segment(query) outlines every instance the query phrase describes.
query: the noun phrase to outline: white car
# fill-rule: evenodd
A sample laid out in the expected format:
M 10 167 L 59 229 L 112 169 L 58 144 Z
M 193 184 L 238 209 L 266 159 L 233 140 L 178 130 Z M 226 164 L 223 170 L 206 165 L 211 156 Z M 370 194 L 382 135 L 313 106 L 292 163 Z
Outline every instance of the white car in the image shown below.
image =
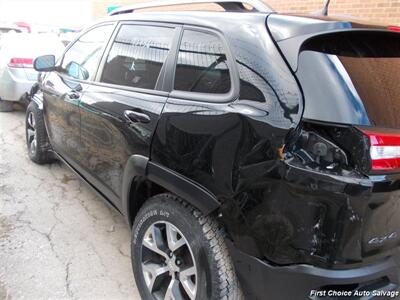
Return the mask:
M 47 54 L 52 54 L 57 57 L 62 54 L 65 47 L 58 37 L 53 34 L 39 34 L 17 33 L 8 33 L 2 35 L 0 41 L 0 111 L 11 111 L 13 102 L 20 101 L 31 88 L 33 84 L 37 81 L 38 76 L 38 72 L 33 69 L 33 62 L 36 57 Z
M 19 33 L 23 31 L 18 27 L 14 25 L 4 24 L 0 24 L 0 37 L 3 34 L 10 32 L 19 32 Z

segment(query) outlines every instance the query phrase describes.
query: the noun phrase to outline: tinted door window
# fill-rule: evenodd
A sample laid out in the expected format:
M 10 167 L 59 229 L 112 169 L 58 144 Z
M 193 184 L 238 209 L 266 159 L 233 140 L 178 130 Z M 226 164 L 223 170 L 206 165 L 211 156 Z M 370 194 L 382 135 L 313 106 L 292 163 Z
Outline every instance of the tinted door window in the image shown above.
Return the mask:
M 185 30 L 181 41 L 176 68 L 174 90 L 194 92 L 220 94 L 229 92 L 231 85 L 230 76 L 228 67 L 226 53 L 222 41 L 216 35 L 192 30 Z
M 101 58 L 105 45 L 109 38 L 113 29 L 114 25 L 105 25 L 94 28 L 83 35 L 76 41 L 72 47 L 68 49 L 64 56 L 62 64 L 62 72 L 73 78 L 81 80 L 92 80 L 94 76 Z
M 151 89 L 155 89 L 160 72 L 169 52 L 174 34 L 174 28 L 136 25 L 122 25 L 112 46 L 106 61 L 101 79 L 102 82 L 138 88 Z

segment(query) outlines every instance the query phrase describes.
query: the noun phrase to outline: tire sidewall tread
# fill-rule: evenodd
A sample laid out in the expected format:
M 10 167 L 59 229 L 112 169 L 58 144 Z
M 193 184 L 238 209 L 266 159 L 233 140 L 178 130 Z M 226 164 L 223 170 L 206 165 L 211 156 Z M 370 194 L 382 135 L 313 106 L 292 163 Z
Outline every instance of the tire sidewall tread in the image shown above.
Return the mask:
M 152 299 L 143 278 L 141 267 L 141 241 L 148 227 L 152 224 L 158 221 L 166 221 L 171 223 L 177 227 L 183 234 L 189 243 L 196 261 L 196 265 L 198 272 L 197 283 L 198 289 L 196 299 L 242 299 L 242 295 L 234 269 L 233 264 L 227 249 L 223 236 L 215 219 L 210 216 L 204 216 L 196 209 L 178 197 L 169 193 L 165 193 L 154 196 L 147 200 L 138 213 L 133 226 L 132 233 L 131 254 L 132 252 L 132 265 L 136 281 L 143 299 Z
M 25 126 L 28 155 L 31 160 L 38 164 L 45 164 L 53 162 L 54 160 L 53 154 L 50 152 L 51 148 L 48 137 L 44 121 L 43 111 L 39 109 L 38 105 L 33 101 L 31 101 L 28 106 L 26 112 L 25 122 L 26 122 Z M 36 153 L 32 154 L 29 148 L 28 137 L 27 128 L 28 130 L 28 115 L 32 112 L 35 119 L 36 129 L 36 134 L 37 146 Z

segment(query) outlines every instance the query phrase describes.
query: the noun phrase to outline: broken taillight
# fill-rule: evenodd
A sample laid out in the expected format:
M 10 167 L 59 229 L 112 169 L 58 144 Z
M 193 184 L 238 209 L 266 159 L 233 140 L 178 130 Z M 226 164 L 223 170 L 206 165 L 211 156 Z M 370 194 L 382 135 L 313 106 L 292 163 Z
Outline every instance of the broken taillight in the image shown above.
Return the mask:
M 389 130 L 385 129 L 380 131 L 378 130 L 361 129 L 362 132 L 369 138 L 370 142 L 371 171 L 393 171 L 400 170 L 400 132 L 396 132 L 393 130 Z
M 32 68 L 33 66 L 33 59 L 31 58 L 18 58 L 12 57 L 14 58 L 11 58 L 9 63 L 8 64 L 9 67 L 20 68 Z

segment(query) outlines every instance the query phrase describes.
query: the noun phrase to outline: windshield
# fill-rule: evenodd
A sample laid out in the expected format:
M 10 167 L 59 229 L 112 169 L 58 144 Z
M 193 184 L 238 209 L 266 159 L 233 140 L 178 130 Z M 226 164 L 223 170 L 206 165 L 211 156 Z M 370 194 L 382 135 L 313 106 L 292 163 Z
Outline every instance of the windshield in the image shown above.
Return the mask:
M 360 125 L 373 125 L 383 127 L 400 127 L 400 85 L 398 81 L 400 77 L 400 34 L 387 32 L 356 31 L 332 34 L 317 37 L 310 40 L 304 44 L 300 53 L 298 75 L 304 90 L 305 98 L 305 107 L 304 118 Z

